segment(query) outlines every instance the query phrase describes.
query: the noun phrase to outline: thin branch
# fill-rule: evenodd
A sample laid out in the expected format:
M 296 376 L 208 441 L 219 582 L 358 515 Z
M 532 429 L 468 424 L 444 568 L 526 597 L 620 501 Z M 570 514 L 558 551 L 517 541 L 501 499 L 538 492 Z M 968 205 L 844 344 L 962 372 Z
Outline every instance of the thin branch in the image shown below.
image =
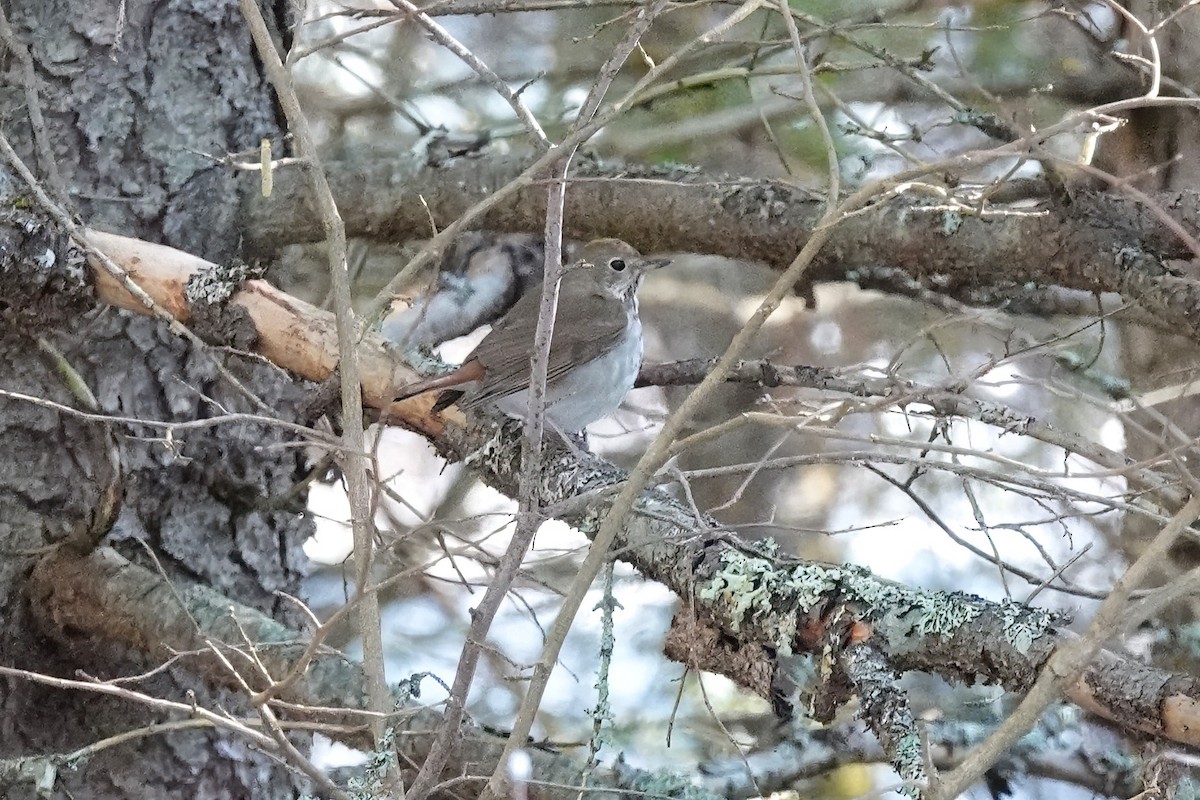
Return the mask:
M 857 194 L 843 206 L 836 206 L 833 198 L 805 246 L 789 268 L 781 276 L 759 308 L 739 333 L 702 383 L 667 420 L 662 431 L 639 461 L 622 490 L 602 519 L 599 529 L 549 633 L 530 680 L 526 695 L 515 719 L 506 749 L 508 753 L 523 744 L 532 726 L 533 719 L 563 643 L 581 604 L 586 590 L 609 556 L 609 550 L 623 528 L 636 500 L 652 475 L 667 460 L 670 446 L 703 401 L 724 380 L 725 374 L 744 351 L 766 320 L 807 269 L 816 253 L 830 236 L 836 219 L 870 199 L 872 193 L 864 191 Z M 756 10 L 759 4 L 753 1 L 742 9 Z M 836 163 L 836 152 L 828 155 Z M 494 776 L 492 787 L 498 783 Z
M 271 738 L 224 714 L 219 714 L 192 703 L 184 703 L 166 700 L 111 683 L 84 681 L 59 678 L 0 665 L 0 676 L 20 679 L 56 688 L 82 691 L 122 698 L 158 711 L 181 714 L 202 720 L 214 727 L 232 732 L 269 752 L 277 751 L 276 744 Z
M 521 476 L 518 496 L 520 507 L 516 530 L 498 570 L 472 620 L 471 628 L 461 655 L 442 728 L 409 793 L 414 800 L 424 800 L 442 771 L 453 736 L 461 721 L 467 690 L 472 680 L 480 648 L 502 600 L 508 592 L 543 517 L 538 496 L 542 463 L 546 384 L 562 267 L 562 242 L 566 179 L 578 143 L 551 148 L 562 159 L 551 166 L 552 175 L 548 189 L 542 290 L 532 355 L 528 412 L 523 428 Z M 567 140 L 592 121 L 620 67 L 667 4 L 667 0 L 656 0 L 638 13 L 637 18 L 601 68 L 578 117 L 568 134 Z M 497 797 L 508 776 L 508 766 L 518 746 L 510 737 L 483 797 Z
M 929 786 L 932 800 L 953 800 L 975 783 L 993 763 L 1033 726 L 1047 707 L 1059 697 L 1064 688 L 1075 681 L 1129 614 L 1128 602 L 1130 593 L 1138 587 L 1149 573 L 1160 564 L 1179 535 L 1200 516 L 1200 495 L 1196 495 L 1177 513 L 1115 584 L 1111 593 L 1101 604 L 1083 635 L 1056 649 L 1019 705 L 997 728 L 987 740 L 972 750 L 952 772 L 943 774 L 936 784 Z
M 403 286 L 409 284 L 420 269 L 432 262 L 434 255 L 446 247 L 472 223 L 484 214 L 510 201 L 523 188 L 532 184 L 560 159 L 560 151 L 552 150 L 545 153 L 514 178 L 473 205 L 429 241 L 376 296 L 365 310 L 363 316 L 368 326 L 379 319 Z M 758 10 L 766 0 L 748 0 L 723 21 L 678 49 L 669 57 L 644 74 L 621 100 L 566 136 L 558 146 L 564 150 L 576 147 L 628 110 L 631 100 L 676 66 L 686 54 L 720 36 Z
M 130 428 L 147 427 L 163 430 L 164 441 L 175 438 L 177 433 L 210 428 L 239 423 L 252 423 L 283 430 L 309 440 L 313 444 L 318 444 L 331 448 L 339 446 L 338 440 L 326 433 L 309 427 L 266 416 L 245 413 L 227 412 L 214 417 L 180 422 L 88 412 L 43 398 L 0 388 L 0 397 L 32 404 L 74 418 L 103 425 L 117 424 Z
M 392 701 L 386 684 L 378 596 L 366 591 L 371 568 L 374 537 L 370 479 L 367 471 L 362 392 L 357 344 L 359 331 L 351 300 L 348 271 L 345 228 L 318 156 L 317 146 L 292 84 L 290 75 L 282 63 L 262 14 L 254 0 L 240 0 L 241 11 L 248 24 L 266 73 L 274 88 L 295 139 L 298 153 L 304 159 L 312 190 L 325 233 L 338 341 L 344 452 L 341 464 L 346 476 L 356 559 L 356 593 L 362 597 L 357 618 L 371 709 L 381 714 L 389 713 Z M 373 730 L 377 740 L 383 736 L 382 723 L 376 723 Z
M 465 63 L 502 97 L 507 101 L 526 129 L 535 146 L 542 151 L 548 150 L 553 146 L 541 126 L 519 95 L 510 88 L 492 69 L 421 9 L 409 0 L 389 0 L 395 7 L 402 10 L 428 32 L 432 38 L 461 59 Z
M 54 155 L 49 135 L 42 112 L 33 60 L 25 43 L 17 37 L 9 22 L 2 6 L 0 6 L 0 41 L 17 58 L 21 68 L 21 82 L 24 90 L 27 110 L 34 142 L 37 149 L 38 162 L 44 171 L 50 187 L 60 203 L 69 204 L 70 196 Z

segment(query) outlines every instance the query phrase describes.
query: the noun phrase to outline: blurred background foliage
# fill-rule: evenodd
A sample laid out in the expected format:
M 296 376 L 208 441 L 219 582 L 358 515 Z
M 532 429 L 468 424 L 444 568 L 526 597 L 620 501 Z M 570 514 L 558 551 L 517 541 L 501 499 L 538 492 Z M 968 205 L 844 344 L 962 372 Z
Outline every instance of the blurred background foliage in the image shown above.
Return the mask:
M 790 552 L 831 561 L 852 561 L 911 584 L 1024 600 L 1037 586 L 989 563 L 992 555 L 1045 579 L 1074 557 L 1063 583 L 1092 595 L 1041 591 L 1036 602 L 1085 618 L 1127 560 L 1126 518 L 1102 501 L 1125 492 L 1124 480 L 1051 447 L 974 422 L 938 419 L 921 407 L 841 406 L 814 392 L 727 385 L 694 421 L 693 433 L 753 409 L 807 419 L 805 426 L 745 423 L 682 454 L 673 467 L 682 472 L 772 462 L 728 475 L 692 478 L 671 491 L 749 537 L 774 537 Z M 1123 54 L 1138 52 L 1117 15 L 1105 4 L 792 2 L 835 139 L 844 178 L 850 185 L 996 142 L 967 123 L 967 111 L 989 113 L 1022 130 L 1050 125 L 1067 111 L 1142 92 L 1143 76 Z M 1086 315 L 1028 316 L 879 294 L 850 284 L 827 284 L 785 302 L 759 338 L 752 356 L 961 388 L 1118 449 L 1134 446 L 1109 388 L 1119 383 L 1142 391 L 1191 374 L 1196 348 L 1157 330 L 1145 335 L 1155 358 L 1133 350 L 1127 324 Z M 296 35 L 300 95 L 331 159 L 411 158 L 440 130 L 452 140 L 488 142 L 477 158 L 527 153 L 529 144 L 506 102 L 411 22 L 377 15 L 391 7 L 358 1 L 359 14 L 331 1 L 315 5 Z M 778 16 L 762 10 L 724 39 L 700 48 L 586 146 L 610 163 L 688 164 L 706 174 L 778 178 L 820 192 L 826 171 L 823 145 L 800 101 L 794 56 Z M 468 623 L 467 613 L 506 542 L 515 504 L 481 485 L 461 466 L 445 466 L 418 437 L 391 429 L 379 433 L 381 474 L 392 490 L 379 514 L 387 548 L 380 570 L 412 574 L 393 594 L 384 620 L 391 678 L 427 670 L 449 679 Z M 712 676 L 700 677 L 661 657 L 659 645 L 676 601 L 668 592 L 617 566 L 612 724 L 605 753 L 651 767 L 731 757 L 773 737 L 767 704 Z M 561 137 L 635 6 L 582 2 L 546 11 L 438 16 L 437 21 L 521 93 L 552 139 Z M 746 320 L 772 279 L 765 267 L 681 253 L 675 265 L 649 279 L 642 295 L 650 362 L 716 356 Z M 536 658 L 545 628 L 587 542 L 564 525 L 550 522 L 539 536 L 524 579 L 501 618 L 470 708 L 479 721 L 503 725 L 519 699 L 521 667 Z M 553 680 L 535 734 L 563 744 L 587 742 L 600 634 L 599 612 L 583 613 Z M 592 447 L 620 464 L 630 464 L 686 389 L 636 389 L 618 417 L 592 427 Z M 683 1 L 670 6 L 620 73 L 609 98 L 621 97 L 647 69 L 708 28 L 733 6 Z M 323 520 L 309 553 L 329 564 L 309 581 L 315 608 L 337 606 L 347 591 L 340 560 L 350 551 L 343 498 L 336 481 L 313 492 L 313 509 Z M 1000 712 L 995 693 L 929 684 L 913 700 L 928 718 L 991 718 Z M 367 299 L 399 269 L 411 247 L 358 243 L 353 248 L 357 287 Z M 1128 152 L 1144 153 L 1173 129 L 1161 121 L 1148 129 L 1134 121 L 1104 143 L 1095 163 L 1127 176 Z M 324 256 L 298 246 L 273 280 L 318 303 L 326 294 Z M 850 769 L 810 788 L 813 796 L 855 796 L 894 779 L 883 767 L 872 772 Z M 1034 476 L 1096 496 L 1094 503 L 1015 486 L 1008 478 Z M 1006 161 L 957 181 L 1040 175 L 1036 162 Z M 1196 627 L 1174 626 L 1172 657 L 1195 669 Z M 1069 162 L 1085 144 L 1084 133 L 1052 143 Z M 1030 782 L 1027 796 L 1065 796 L 1063 786 Z M 1189 179 L 1184 169 L 1150 176 L 1162 184 Z M 1075 298 L 1075 306 L 1112 307 L 1114 298 Z M 446 358 L 462 357 L 470 342 L 445 345 Z M 1135 7 L 1152 22 L 1170 9 Z M 944 468 L 966 465 L 980 470 L 965 478 Z M 1153 631 L 1140 646 L 1162 645 L 1163 635 Z M 879 462 L 846 455 L 867 450 L 880 454 Z M 1175 26 L 1195 32 L 1194 14 Z M 812 460 L 786 468 L 785 458 Z M 427 682 L 431 703 L 441 690 Z

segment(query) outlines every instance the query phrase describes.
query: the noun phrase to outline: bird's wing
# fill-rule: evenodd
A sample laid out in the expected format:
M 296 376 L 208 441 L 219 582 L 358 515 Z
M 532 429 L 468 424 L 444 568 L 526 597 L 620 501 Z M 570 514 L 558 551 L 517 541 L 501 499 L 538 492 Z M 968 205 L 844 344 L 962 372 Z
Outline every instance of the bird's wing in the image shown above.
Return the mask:
M 627 316 L 623 302 L 606 291 L 586 275 L 573 276 L 569 272 L 560 283 L 559 313 L 551 343 L 547 381 L 554 381 L 575 365 L 585 363 L 603 354 L 616 345 L 627 325 Z M 470 357 L 478 360 L 486 370 L 478 390 L 471 393 L 470 404 L 476 405 L 528 389 L 541 288 L 540 283 L 528 291 L 477 347 Z M 581 314 L 574 310 L 586 307 L 587 313 Z M 571 309 L 570 316 L 562 313 L 564 309 Z

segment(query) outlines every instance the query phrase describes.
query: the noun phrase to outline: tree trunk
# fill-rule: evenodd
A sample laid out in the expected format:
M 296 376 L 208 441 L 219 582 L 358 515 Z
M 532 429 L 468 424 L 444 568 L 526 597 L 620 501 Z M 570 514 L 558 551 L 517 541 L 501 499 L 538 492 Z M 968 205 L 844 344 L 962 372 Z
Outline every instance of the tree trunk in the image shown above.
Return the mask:
M 158 661 L 65 631 L 27 593 L 25 580 L 38 559 L 35 550 L 88 532 L 101 519 L 105 492 L 115 488 L 123 503 L 108 538 L 128 557 L 155 568 L 150 553 L 181 589 L 191 580 L 206 583 L 243 603 L 286 617 L 275 592 L 294 592 L 305 562 L 300 547 L 310 530 L 303 493 L 277 504 L 305 473 L 303 450 L 278 446 L 292 437 L 262 425 L 220 425 L 164 438 L 162 429 L 140 428 L 136 437 L 24 402 L 0 398 L 0 549 L 28 554 L 0 558 L 0 663 L 73 679 L 80 671 L 102 678 L 139 674 Z M 170 244 L 220 262 L 236 254 L 238 202 L 229 170 L 213 163 L 227 153 L 255 149 L 263 136 L 281 142 L 271 96 L 262 79 L 236 2 L 10 0 L 6 11 L 16 36 L 30 48 L 41 112 L 70 211 L 95 226 Z M 46 318 L 40 330 L 6 328 L 0 340 L 1 387 L 79 407 L 54 352 L 85 380 L 103 413 L 148 419 L 184 421 L 216 416 L 222 409 L 294 417 L 303 392 L 276 371 L 215 351 L 199 352 L 158 322 L 109 309 L 89 317 Z M 227 797 L 292 798 L 301 784 L 291 773 L 234 737 L 196 730 L 148 735 L 97 753 L 74 769 L 60 768 L 58 789 L 87 798 Z M 161 720 L 161 716 L 131 701 L 48 688 L 20 680 L 0 678 L 0 757 L 62 753 Z M 57 189 L 44 158 L 37 157 L 20 62 L 9 53 L 0 103 L 5 135 L 51 193 Z M 187 658 L 131 688 L 181 702 L 193 691 L 199 704 L 246 714 L 245 704 L 231 695 L 215 695 L 187 671 Z M 216 368 L 221 363 L 266 404 L 267 412 L 248 401 Z M 0 797 L 33 796 L 31 784 L 0 782 Z M 51 346 L 39 350 L 38 335 Z

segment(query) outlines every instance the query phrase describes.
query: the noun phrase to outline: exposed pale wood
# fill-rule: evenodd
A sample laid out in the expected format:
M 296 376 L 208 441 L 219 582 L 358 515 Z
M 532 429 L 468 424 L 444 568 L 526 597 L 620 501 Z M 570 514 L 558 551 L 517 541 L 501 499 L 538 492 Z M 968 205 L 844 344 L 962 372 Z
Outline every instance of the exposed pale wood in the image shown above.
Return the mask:
M 246 309 L 259 334 L 256 352 L 282 368 L 309 380 L 321 382 L 329 377 L 337 363 L 337 343 L 333 314 L 289 295 L 263 280 L 250 280 L 228 302 Z M 91 229 L 87 233 L 89 241 L 119 264 L 160 305 L 186 325 L 191 316 L 183 291 L 192 274 L 213 266 L 205 260 L 170 247 Z M 430 395 L 413 398 L 400 403 L 390 402 L 398 387 L 420 378 L 389 352 L 383 337 L 368 332 L 359 344 L 364 404 L 388 413 L 391 421 L 435 437 L 442 432 L 442 420 L 430 411 L 436 398 Z M 149 310 L 93 259 L 88 261 L 93 270 L 98 296 L 104 302 L 138 313 L 148 314 Z

